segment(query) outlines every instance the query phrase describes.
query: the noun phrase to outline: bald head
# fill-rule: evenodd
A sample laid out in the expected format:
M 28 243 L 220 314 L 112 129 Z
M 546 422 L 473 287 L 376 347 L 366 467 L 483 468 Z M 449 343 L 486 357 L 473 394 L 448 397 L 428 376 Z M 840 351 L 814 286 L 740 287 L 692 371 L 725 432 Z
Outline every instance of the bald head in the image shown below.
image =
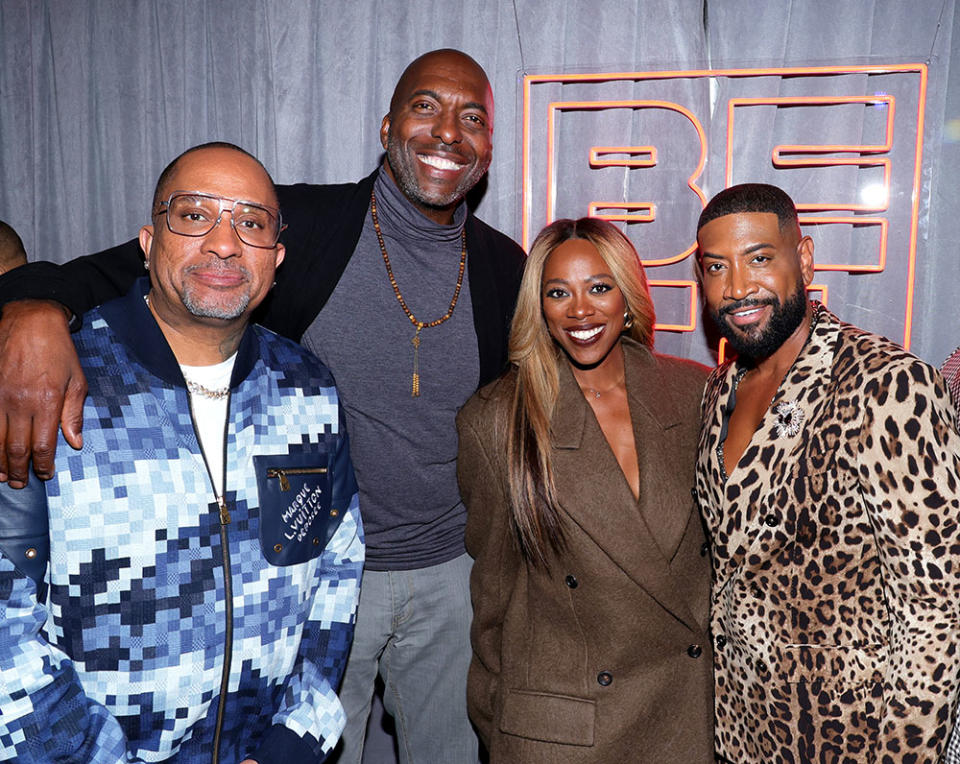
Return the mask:
M 420 56 L 409 64 L 399 78 L 390 102 L 390 113 L 395 112 L 416 87 L 416 83 L 425 74 L 429 75 L 439 71 L 456 72 L 469 76 L 471 87 L 478 81 L 482 81 L 482 85 L 489 94 L 490 110 L 489 117 L 491 127 L 493 122 L 492 103 L 492 94 L 487 76 L 482 67 L 470 56 L 460 51 L 448 48 L 431 51 Z
M 0 274 L 27 263 L 27 256 L 21 238 L 11 226 L 0 220 Z
M 220 150 L 228 152 L 234 152 L 256 163 L 267 177 L 273 192 L 268 203 L 277 208 L 276 193 L 273 180 L 269 173 L 259 159 L 240 147 L 231 143 L 220 141 L 213 141 L 191 147 L 184 151 L 170 162 L 161 173 L 156 184 L 153 199 L 153 210 L 162 203 L 170 192 L 174 190 L 171 186 L 171 182 L 183 159 L 197 152 L 205 152 L 213 150 Z

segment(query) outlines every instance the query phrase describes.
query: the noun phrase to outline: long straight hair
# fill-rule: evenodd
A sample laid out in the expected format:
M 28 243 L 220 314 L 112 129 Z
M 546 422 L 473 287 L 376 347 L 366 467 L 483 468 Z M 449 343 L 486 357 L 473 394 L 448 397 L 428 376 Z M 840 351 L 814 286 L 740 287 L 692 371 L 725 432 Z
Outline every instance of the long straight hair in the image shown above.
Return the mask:
M 576 220 L 560 219 L 543 229 L 534 242 L 525 265 L 509 339 L 509 361 L 516 367 L 517 379 L 506 425 L 509 488 L 513 524 L 523 556 L 533 565 L 547 567 L 548 550 L 562 552 L 566 544 L 555 488 L 550 435 L 550 425 L 559 390 L 559 363 L 566 362 L 549 332 L 542 314 L 542 282 L 545 263 L 554 250 L 569 239 L 584 239 L 594 246 L 610 271 L 623 296 L 632 325 L 623 332 L 652 349 L 655 314 L 644 271 L 633 245 L 614 225 L 602 220 L 586 217 Z

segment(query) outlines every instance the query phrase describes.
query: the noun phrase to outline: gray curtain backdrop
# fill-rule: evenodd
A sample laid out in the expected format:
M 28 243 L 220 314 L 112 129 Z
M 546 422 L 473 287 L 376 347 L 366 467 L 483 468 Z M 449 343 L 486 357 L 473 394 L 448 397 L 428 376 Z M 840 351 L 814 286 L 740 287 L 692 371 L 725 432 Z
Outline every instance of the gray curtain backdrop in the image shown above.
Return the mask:
M 929 66 L 911 350 L 938 365 L 960 341 L 955 295 L 960 269 L 956 243 L 960 193 L 960 21 L 953 0 L 462 0 L 353 0 L 209 0 L 0 0 L 0 216 L 20 232 L 31 258 L 62 261 L 130 239 L 147 219 L 153 183 L 167 162 L 186 147 L 209 140 L 228 140 L 258 155 L 280 183 L 352 181 L 370 172 L 382 154 L 377 132 L 396 79 L 407 62 L 431 48 L 456 47 L 475 57 L 489 74 L 496 98 L 495 154 L 478 214 L 519 241 L 521 233 L 521 80 L 524 73 L 622 71 L 756 65 L 819 65 L 856 61 L 923 62 Z M 847 319 L 901 340 L 904 247 L 898 240 L 888 252 L 892 281 L 832 273 L 830 307 Z M 751 92 L 743 81 L 720 80 L 707 87 L 688 82 L 676 87 L 696 107 L 713 142 L 701 181 L 708 196 L 724 186 L 721 104 L 726 96 Z M 714 358 L 701 333 L 658 332 L 658 348 L 709 362 Z M 560 181 L 557 215 L 586 215 L 585 202 L 607 192 Z M 828 235 L 817 225 L 818 256 L 842 262 L 856 244 L 853 233 Z M 657 247 L 692 236 L 696 209 L 676 215 L 671 232 L 658 234 Z M 737 165 L 736 180 L 772 179 L 770 162 L 752 155 Z M 746 140 L 778 141 L 779 115 L 748 130 Z M 624 198 L 649 198 L 642 173 L 623 178 Z M 392 754 L 381 733 L 368 751 L 367 761 L 392 761 Z M 690 260 L 665 270 L 650 268 L 651 277 L 690 278 Z M 634 127 L 627 117 L 625 131 L 648 143 L 657 121 Z M 847 173 L 818 174 L 814 183 L 837 182 L 839 191 L 854 182 Z M 565 84 L 556 95 L 569 100 L 588 92 Z M 560 141 L 577 141 L 574 120 Z M 545 183 L 538 174 L 531 189 L 542 197 Z M 643 234 L 628 226 L 644 257 Z M 672 316 L 675 306 L 658 303 L 659 313 Z M 783 127 L 788 142 L 797 125 Z M 862 108 L 849 118 L 864 121 Z M 831 196 L 822 186 L 813 197 Z
M 960 210 L 960 190 L 950 180 L 960 168 L 960 56 L 952 41 L 960 23 L 953 0 L 565 0 L 358 1 L 305 0 L 0 0 L 0 217 L 20 231 L 31 258 L 62 261 L 130 239 L 147 217 L 151 189 L 162 166 L 186 147 L 215 138 L 235 142 L 259 156 L 280 183 L 350 181 L 369 173 L 381 156 L 378 128 L 400 70 L 416 55 L 437 47 L 457 47 L 473 55 L 490 75 L 496 99 L 495 156 L 477 213 L 519 241 L 521 234 L 521 80 L 523 74 L 920 61 L 929 66 L 911 350 L 937 364 L 960 342 L 951 294 L 960 272 L 951 224 Z M 831 308 L 849 320 L 902 341 L 906 244 L 892 237 L 884 277 L 827 273 Z M 725 98 L 757 89 L 741 79 L 678 83 L 673 94 L 695 106 L 712 143 L 700 184 L 708 196 L 724 186 Z M 845 197 L 869 169 L 827 170 L 809 177 L 774 172 L 768 156 L 754 151 L 736 164 L 735 180 L 781 181 L 797 197 L 819 185 L 810 198 Z M 690 239 L 697 209 L 673 208 L 661 198 L 659 231 L 635 223 L 625 227 L 646 259 L 675 240 Z M 602 179 L 618 171 L 595 171 L 597 190 L 582 182 L 560 155 L 557 216 L 585 215 L 587 200 L 605 197 Z M 812 226 L 821 262 L 859 261 L 857 232 L 833 226 Z M 767 123 L 757 118 L 741 135 L 764 146 L 796 140 L 802 113 L 783 110 Z M 658 332 L 658 348 L 709 362 L 715 357 L 699 329 L 693 333 Z M 674 123 L 619 115 L 626 134 L 648 144 Z M 624 198 L 651 198 L 656 175 L 633 169 L 622 180 Z M 675 321 L 683 313 L 683 290 L 654 290 L 660 316 Z M 559 145 L 577 145 L 578 129 L 587 141 L 599 123 L 567 119 Z M 690 278 L 690 261 L 650 270 L 650 278 Z M 594 97 L 579 85 L 557 85 L 558 98 Z M 779 93 L 809 92 L 785 79 Z M 532 196 L 544 193 L 544 177 L 532 178 Z M 860 106 L 847 119 L 866 123 Z M 865 123 L 864 143 L 878 132 Z M 876 231 L 865 227 L 859 237 L 867 241 Z M 891 211 L 891 230 L 904 227 Z

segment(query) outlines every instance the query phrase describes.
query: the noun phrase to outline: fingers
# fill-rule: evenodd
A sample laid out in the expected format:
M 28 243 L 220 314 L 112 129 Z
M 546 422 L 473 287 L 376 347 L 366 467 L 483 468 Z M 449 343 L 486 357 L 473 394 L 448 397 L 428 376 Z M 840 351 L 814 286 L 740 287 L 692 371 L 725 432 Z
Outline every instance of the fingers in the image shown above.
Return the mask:
M 29 450 L 26 444 L 30 440 L 24 440 L 23 429 L 19 422 L 7 419 L 7 424 L 4 474 L 9 485 L 14 488 L 21 488 L 26 485 L 28 478 Z
M 71 378 L 68 384 L 61 412 L 59 395 L 41 390 L 24 391 L 11 408 L 11 413 L 0 418 L 0 442 L 6 442 L 6 449 L 0 449 L 0 480 L 4 480 L 14 488 L 23 488 L 29 480 L 31 458 L 35 475 L 45 481 L 54 475 L 58 427 L 63 426 L 65 439 L 72 447 L 78 449 L 82 447 L 82 414 L 87 385 L 78 364 L 76 372 L 82 376 Z M 36 411 L 32 417 L 28 411 Z
M 47 396 L 47 403 L 34 408 L 26 399 L 31 396 L 20 395 L 5 417 L 5 449 L 0 450 L 5 460 L 5 467 L 3 471 L 10 486 L 14 488 L 21 488 L 28 484 L 31 456 L 35 459 L 35 473 L 44 480 L 53 474 L 54 455 L 57 439 L 57 428 L 59 421 L 59 406 Z M 31 416 L 28 410 L 38 410 L 37 416 Z
M 67 318 L 61 305 L 44 301 L 26 300 L 5 305 L 0 323 L 0 480 L 6 479 L 11 486 L 17 488 L 27 485 L 31 457 L 36 475 L 46 480 L 53 475 L 58 428 L 63 419 L 67 441 L 76 448 L 81 442 L 82 405 L 86 384 L 67 325 Z
M 31 422 L 24 417 L 24 422 L 15 429 L 11 426 L 7 444 L 9 477 L 10 486 L 19 487 L 14 483 L 22 478 L 24 485 L 28 478 L 30 460 L 32 455 L 34 473 L 41 479 L 46 480 L 54 475 L 54 464 L 60 415 L 59 396 L 45 395 L 46 402 L 33 417 Z M 16 421 L 11 416 L 11 422 Z M 21 434 L 23 443 L 21 447 Z
M 8 482 L 8 477 L 6 453 L 5 449 L 0 448 L 0 482 Z M 6 443 L 7 423 L 6 416 L 0 411 L 0 443 Z
M 83 405 L 87 392 L 87 384 L 78 363 L 77 369 L 68 386 L 60 419 L 60 425 L 66 442 L 74 449 L 81 449 L 83 445 L 82 433 L 83 415 Z

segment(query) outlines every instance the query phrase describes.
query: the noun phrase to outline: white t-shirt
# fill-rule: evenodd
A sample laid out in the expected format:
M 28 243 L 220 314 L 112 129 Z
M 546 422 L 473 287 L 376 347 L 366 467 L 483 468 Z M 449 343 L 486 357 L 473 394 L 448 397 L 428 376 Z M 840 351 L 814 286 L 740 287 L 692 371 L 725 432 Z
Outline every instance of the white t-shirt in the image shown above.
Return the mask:
M 188 383 L 188 389 L 192 405 L 194 418 L 201 446 L 218 496 L 223 493 L 223 470 L 224 442 L 228 401 L 227 394 L 220 398 L 213 398 L 191 389 Z M 207 366 L 195 366 L 179 365 L 185 379 L 211 391 L 219 391 L 228 389 L 237 353 L 221 363 Z

